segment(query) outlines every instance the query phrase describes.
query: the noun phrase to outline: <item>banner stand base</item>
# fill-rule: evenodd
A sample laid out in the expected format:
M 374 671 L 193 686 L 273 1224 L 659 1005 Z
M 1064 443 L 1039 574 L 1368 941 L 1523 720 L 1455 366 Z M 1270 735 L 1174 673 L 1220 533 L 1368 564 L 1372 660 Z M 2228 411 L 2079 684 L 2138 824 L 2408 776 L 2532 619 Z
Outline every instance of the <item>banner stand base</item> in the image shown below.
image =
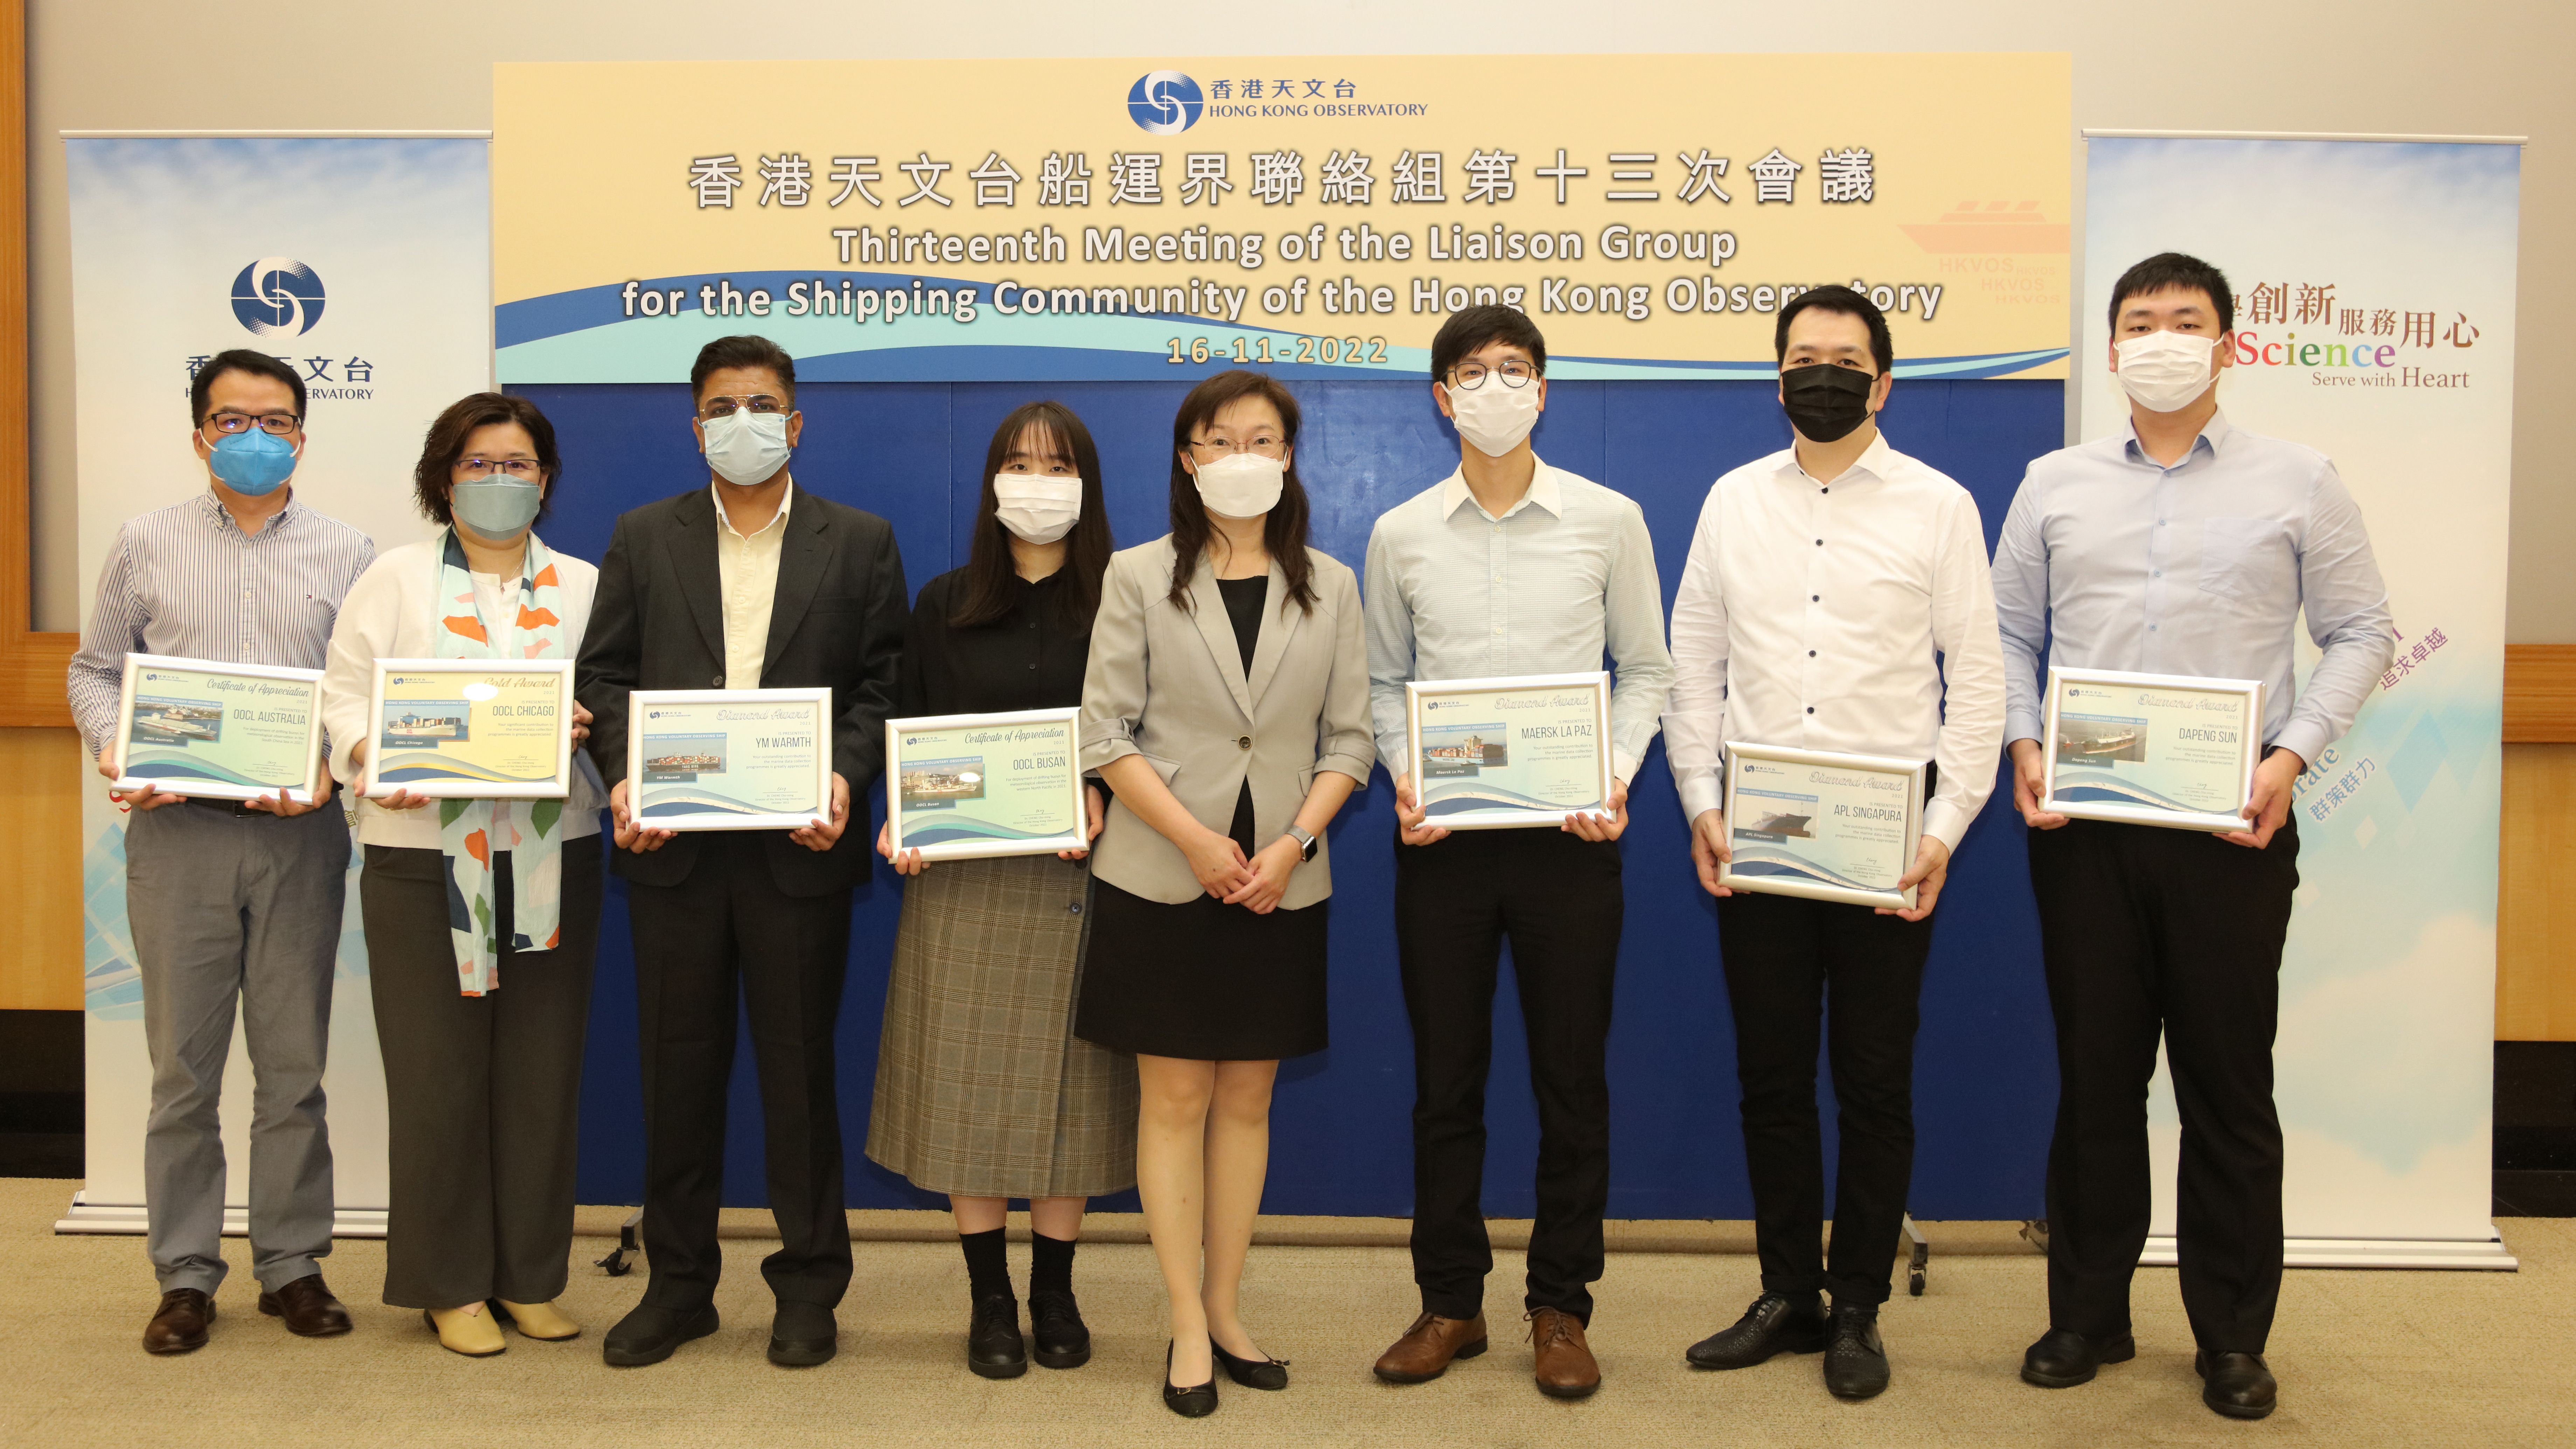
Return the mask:
M 2296 1238 L 2285 1239 L 2285 1266 L 2291 1268 L 2335 1268 L 2518 1271 L 2518 1259 L 2507 1251 L 2499 1237 L 2482 1240 Z M 2176 1240 L 2172 1235 L 2150 1235 L 2140 1258 L 2140 1266 L 2169 1267 L 2178 1265 Z
M 85 1194 L 78 1194 L 65 1216 L 57 1220 L 53 1230 L 59 1235 L 143 1235 L 148 1229 L 147 1209 L 141 1204 L 90 1204 L 82 1200 Z M 381 1239 L 386 1236 L 387 1210 L 341 1207 L 336 1210 L 333 1231 L 334 1238 Z M 247 1208 L 229 1205 L 225 1211 L 222 1236 L 239 1239 L 248 1235 Z

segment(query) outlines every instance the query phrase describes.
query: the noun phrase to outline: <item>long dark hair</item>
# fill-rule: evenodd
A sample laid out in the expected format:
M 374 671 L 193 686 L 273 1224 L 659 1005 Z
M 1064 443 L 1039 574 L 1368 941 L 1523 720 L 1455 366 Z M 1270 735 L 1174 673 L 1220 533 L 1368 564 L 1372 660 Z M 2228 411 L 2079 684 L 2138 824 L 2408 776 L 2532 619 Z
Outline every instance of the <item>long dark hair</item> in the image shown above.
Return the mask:
M 1267 374 L 1243 368 L 1219 373 L 1201 382 L 1185 397 L 1175 417 L 1170 494 L 1171 529 L 1175 555 L 1170 601 L 1185 612 L 1192 608 L 1189 589 L 1199 558 L 1211 541 L 1212 529 L 1192 473 L 1182 462 L 1190 453 L 1193 436 L 1228 405 L 1249 396 L 1266 398 L 1278 412 L 1291 453 L 1280 499 L 1266 516 L 1263 546 L 1285 575 L 1289 597 L 1310 615 L 1317 600 L 1310 579 L 1308 499 L 1293 465 L 1293 449 L 1300 426 L 1300 408 L 1285 386 Z
M 994 480 L 1026 434 L 1034 429 L 1038 446 L 1028 450 L 1070 460 L 1082 479 L 1082 497 L 1078 519 L 1066 537 L 1067 550 L 1055 596 L 1059 620 L 1075 633 L 1088 633 L 1100 600 L 1103 576 L 1114 546 L 1105 506 L 1099 460 L 1094 441 L 1078 415 L 1061 403 L 1050 400 L 1025 403 L 1002 420 L 988 445 L 979 508 L 963 590 L 952 604 L 950 626 L 973 628 L 1008 616 L 1016 598 L 1016 568 L 1009 532 L 998 519 Z

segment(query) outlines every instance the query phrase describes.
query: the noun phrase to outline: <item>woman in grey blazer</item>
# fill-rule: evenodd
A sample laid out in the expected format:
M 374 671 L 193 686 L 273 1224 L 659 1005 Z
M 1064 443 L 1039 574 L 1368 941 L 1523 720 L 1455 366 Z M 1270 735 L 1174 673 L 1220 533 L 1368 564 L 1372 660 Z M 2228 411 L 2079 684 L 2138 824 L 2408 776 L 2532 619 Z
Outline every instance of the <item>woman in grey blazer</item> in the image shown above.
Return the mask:
M 1170 536 L 1112 556 L 1094 626 L 1083 694 L 1082 763 L 1116 793 L 1093 857 L 1094 907 L 1075 1032 L 1085 1040 L 1136 1054 L 1141 1087 L 1137 1187 L 1171 1299 L 1173 1338 L 1163 1389 L 1166 1405 L 1193 1418 L 1215 1410 L 1214 1365 L 1248 1388 L 1285 1388 L 1285 1365 L 1260 1352 L 1239 1320 L 1239 1282 L 1266 1173 L 1268 1107 L 1278 1061 L 1326 1046 L 1325 963 L 1329 858 L 1321 833 L 1374 763 L 1359 593 L 1350 568 L 1307 546 L 1307 501 L 1293 468 L 1299 408 L 1281 383 L 1240 369 L 1208 378 L 1185 398 L 1175 419 Z

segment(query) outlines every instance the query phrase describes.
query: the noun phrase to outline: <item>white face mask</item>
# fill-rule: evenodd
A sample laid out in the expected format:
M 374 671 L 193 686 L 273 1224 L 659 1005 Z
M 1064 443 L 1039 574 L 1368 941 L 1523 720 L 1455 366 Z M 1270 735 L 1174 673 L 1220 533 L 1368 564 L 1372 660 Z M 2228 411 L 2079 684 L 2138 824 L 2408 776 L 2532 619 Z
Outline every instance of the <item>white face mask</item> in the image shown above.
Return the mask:
M 1079 477 L 1005 473 L 994 475 L 995 517 L 1008 531 L 1031 544 L 1048 544 L 1063 538 L 1080 518 L 1083 484 Z
M 739 408 L 734 413 L 703 421 L 704 453 L 715 472 L 736 486 L 752 486 L 769 480 L 785 464 L 793 450 L 786 438 L 787 413 L 755 413 Z
M 1460 437 L 1489 457 L 1500 457 L 1511 452 L 1532 431 L 1539 414 L 1539 384 L 1535 381 L 1518 388 L 1509 387 L 1497 374 L 1488 374 L 1484 382 L 1474 389 L 1448 388 L 1447 393 Z
M 2219 339 L 2165 331 L 2122 339 L 2115 344 L 2117 367 L 2115 377 L 2131 400 L 2152 412 L 2171 413 L 2190 405 L 2208 387 L 2215 370 L 2215 352 Z
M 1235 518 L 1250 518 L 1265 515 L 1275 506 L 1283 493 L 1285 465 L 1282 460 L 1242 451 L 1196 466 L 1195 482 L 1205 507 L 1218 514 Z

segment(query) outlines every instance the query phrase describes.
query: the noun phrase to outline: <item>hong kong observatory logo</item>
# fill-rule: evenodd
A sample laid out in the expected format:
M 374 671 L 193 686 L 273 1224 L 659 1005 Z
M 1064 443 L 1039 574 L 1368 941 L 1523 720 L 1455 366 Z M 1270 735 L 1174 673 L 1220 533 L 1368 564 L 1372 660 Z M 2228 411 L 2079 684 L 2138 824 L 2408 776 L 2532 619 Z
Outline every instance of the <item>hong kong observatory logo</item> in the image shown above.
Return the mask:
M 1205 108 L 1202 90 L 1195 80 L 1180 72 L 1164 70 L 1145 74 L 1132 85 L 1126 102 L 1132 119 L 1143 131 L 1158 135 L 1176 134 L 1187 130 L 1199 120 Z
M 267 342 L 302 336 L 316 324 L 324 311 L 325 295 L 321 282 L 312 269 L 300 261 L 281 257 L 263 257 L 244 267 L 232 283 L 231 304 L 235 317 L 253 335 Z

